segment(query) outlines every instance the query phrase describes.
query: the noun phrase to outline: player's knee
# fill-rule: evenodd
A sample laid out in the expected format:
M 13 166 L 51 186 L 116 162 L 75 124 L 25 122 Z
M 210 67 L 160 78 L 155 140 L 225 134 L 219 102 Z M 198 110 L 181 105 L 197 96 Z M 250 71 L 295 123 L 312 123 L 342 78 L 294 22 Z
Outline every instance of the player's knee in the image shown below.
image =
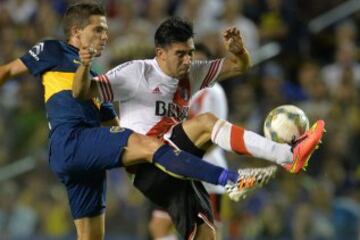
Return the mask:
M 209 225 L 205 224 L 202 224 L 200 225 L 195 238 L 197 240 L 216 240 L 216 233 L 215 229 L 211 228 Z
M 142 157 L 141 158 L 149 162 L 151 162 L 153 157 L 153 155 L 159 147 L 163 145 L 163 142 L 160 140 L 156 138 L 143 135 L 139 134 L 133 134 L 132 139 L 133 144 L 140 147 L 138 149 L 139 153 L 141 152 Z
M 79 221 L 75 221 L 76 228 L 77 232 L 77 240 L 100 240 L 104 239 L 105 233 L 104 226 L 103 228 L 103 223 L 99 222 L 97 218 L 88 218 Z
M 159 224 L 152 218 L 149 223 L 148 225 L 148 229 L 150 234 L 153 238 L 159 235 L 157 234 L 158 232 Z
M 161 238 L 162 237 L 167 236 L 171 233 L 171 229 L 172 223 L 170 219 L 165 218 L 161 218 L 155 217 L 153 216 L 150 221 L 148 227 L 149 232 L 153 239 Z
M 214 114 L 210 113 L 204 113 L 200 114 L 195 117 L 194 116 L 194 120 L 196 120 L 198 126 L 202 128 L 204 128 L 204 130 L 211 132 L 213 127 L 217 121 L 218 119 Z
M 147 159 L 150 163 L 152 161 L 154 153 L 164 144 L 161 140 L 157 139 L 158 138 L 148 137 L 146 135 L 146 138 L 142 139 L 142 146 L 144 146 L 146 153 L 146 161 Z
M 77 239 L 78 240 L 103 240 L 104 238 L 104 233 L 92 231 L 92 233 L 88 234 L 90 233 L 82 234 L 78 234 Z

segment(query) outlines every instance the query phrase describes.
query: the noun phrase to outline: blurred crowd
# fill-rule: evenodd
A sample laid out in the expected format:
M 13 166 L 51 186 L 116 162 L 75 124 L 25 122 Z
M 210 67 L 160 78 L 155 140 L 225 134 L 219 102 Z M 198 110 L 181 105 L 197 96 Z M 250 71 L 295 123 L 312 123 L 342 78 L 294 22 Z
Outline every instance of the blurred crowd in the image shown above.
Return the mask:
M 267 43 L 277 43 L 280 47 L 280 53 L 270 59 L 263 59 L 247 73 L 239 78 L 227 80 L 223 83 L 230 105 L 230 121 L 262 134 L 263 119 L 271 109 L 281 104 L 295 104 L 306 112 L 311 122 L 322 117 L 327 122 L 327 131 L 322 144 L 311 160 L 307 171 L 295 176 L 281 170 L 271 184 L 238 203 L 234 203 L 227 199 L 223 202 L 224 239 L 293 239 L 297 240 L 346 239 L 360 239 L 360 83 L 359 42 L 360 12 L 350 15 L 317 32 L 309 31 L 309 21 L 346 1 L 336 0 L 321 1 L 297 0 L 108 0 L 103 2 L 107 9 L 110 39 L 104 54 L 95 64 L 98 71 L 102 72 L 126 60 L 153 57 L 153 36 L 156 28 L 166 16 L 177 15 L 193 22 L 195 30 L 195 41 L 204 43 L 216 58 L 225 55 L 221 34 L 226 27 L 235 26 L 240 29 L 246 46 L 252 55 Z M 47 138 L 48 130 L 44 108 L 41 80 L 26 75 L 9 81 L 0 91 L 0 239 L 74 239 L 74 228 L 70 215 L 65 191 L 48 167 L 47 158 Z M 55 0 L 0 0 L 0 65 L 19 57 L 41 39 L 62 38 L 61 18 L 68 5 L 79 1 Z M 107 227 L 108 239 L 147 239 L 147 201 L 132 187 L 124 169 L 108 172 Z M 264 166 L 269 163 L 259 160 L 250 160 L 228 153 L 229 165 L 233 168 L 255 166 Z M 35 168 L 20 174 L 6 166 L 20 160 L 35 161 Z M 3 177 L 5 172 L 11 177 Z

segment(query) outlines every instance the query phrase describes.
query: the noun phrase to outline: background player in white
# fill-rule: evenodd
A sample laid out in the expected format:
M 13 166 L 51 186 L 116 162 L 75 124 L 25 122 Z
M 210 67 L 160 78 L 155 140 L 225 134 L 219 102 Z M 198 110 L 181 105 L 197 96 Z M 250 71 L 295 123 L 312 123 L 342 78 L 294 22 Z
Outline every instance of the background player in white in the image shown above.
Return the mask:
M 83 66 L 79 66 L 73 85 L 73 93 L 76 97 L 86 99 L 93 96 L 100 96 L 105 101 L 120 101 L 121 126 L 129 128 L 141 133 L 160 138 L 163 137 L 168 140 L 177 134 L 188 146 L 192 144 L 193 154 L 208 149 L 212 144 L 216 144 L 224 149 L 241 154 L 247 154 L 258 158 L 262 158 L 281 165 L 290 172 L 297 173 L 306 165 L 312 153 L 320 141 L 324 128 L 324 124 L 322 120 L 316 122 L 311 129 L 298 139 L 293 146 L 276 143 L 257 134 L 220 119 L 209 113 L 199 115 L 189 120 L 185 120 L 188 115 L 190 96 L 199 90 L 211 86 L 217 81 L 241 74 L 250 67 L 250 58 L 243 44 L 239 31 L 235 28 L 228 28 L 224 34 L 224 43 L 229 55 L 224 58 L 211 61 L 192 61 L 194 49 L 193 34 L 192 26 L 178 18 L 170 18 L 162 23 L 155 33 L 156 57 L 152 59 L 130 61 L 116 67 L 105 74 L 95 78 L 92 84 Z M 79 50 L 82 61 L 91 62 L 92 57 L 88 49 L 84 48 Z M 248 184 L 256 184 L 256 178 Z M 166 161 L 161 164 L 166 167 Z
M 194 95 L 191 101 L 190 110 L 190 118 L 197 115 L 204 113 L 209 112 L 213 114 L 220 119 L 227 119 L 228 113 L 228 106 L 226 96 L 224 90 L 219 83 L 215 83 L 211 88 L 207 88 L 200 91 Z M 222 239 L 221 207 L 222 201 L 222 195 L 225 191 L 224 187 L 214 185 L 203 182 L 205 188 L 208 192 L 210 196 L 210 201 L 217 229 L 218 240 Z M 227 165 L 224 150 L 217 146 L 214 146 L 207 151 L 203 158 L 213 164 L 227 168 Z
M 224 90 L 219 83 L 215 83 L 213 87 L 204 89 L 196 93 L 192 98 L 190 104 L 190 118 L 203 113 L 210 112 L 220 119 L 227 119 L 228 113 L 228 107 L 227 98 Z M 166 236 L 166 240 L 176 240 L 177 236 L 172 231 L 173 227 L 170 216 L 162 209 L 154 209 L 152 212 L 150 217 L 149 228 L 152 239 L 158 239 L 163 236 Z M 217 226 L 217 238 L 218 240 L 222 239 L 222 230 L 221 213 L 222 195 L 225 191 L 224 187 L 210 184 L 203 182 L 205 188 L 209 194 L 210 198 L 210 202 L 214 217 L 216 228 Z M 215 146 L 207 151 L 203 158 L 205 160 L 213 164 L 226 168 L 227 166 L 224 150 L 219 147 Z M 211 58 L 210 50 L 204 44 L 195 44 L 194 60 L 207 60 Z

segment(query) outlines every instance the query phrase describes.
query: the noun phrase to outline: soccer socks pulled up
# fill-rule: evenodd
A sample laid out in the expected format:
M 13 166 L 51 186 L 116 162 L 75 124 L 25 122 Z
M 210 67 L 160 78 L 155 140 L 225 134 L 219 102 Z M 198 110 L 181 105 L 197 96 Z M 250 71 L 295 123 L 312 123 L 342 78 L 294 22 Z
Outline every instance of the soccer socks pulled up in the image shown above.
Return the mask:
M 218 145 L 224 149 L 229 151 L 233 151 L 239 154 L 244 154 L 268 160 L 283 165 L 281 164 L 291 163 L 293 156 L 291 151 L 291 147 L 287 144 L 283 144 L 277 143 L 266 138 L 260 135 L 250 131 L 248 131 L 240 127 L 223 120 L 218 120 L 215 124 L 211 136 L 212 142 Z
M 229 181 L 236 182 L 238 178 L 238 174 L 236 172 L 225 169 L 221 167 L 216 166 L 205 161 L 195 156 L 184 151 L 175 150 L 171 147 L 169 145 L 165 144 L 158 149 L 154 154 L 153 158 L 153 162 L 159 169 L 172 175 L 184 176 L 213 184 L 225 186 Z

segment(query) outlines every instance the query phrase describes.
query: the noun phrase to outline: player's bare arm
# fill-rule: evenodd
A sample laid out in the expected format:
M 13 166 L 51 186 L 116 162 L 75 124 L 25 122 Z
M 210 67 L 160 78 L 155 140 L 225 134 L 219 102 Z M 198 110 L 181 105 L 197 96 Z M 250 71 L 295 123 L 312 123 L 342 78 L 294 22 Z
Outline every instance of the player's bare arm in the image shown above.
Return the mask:
M 26 66 L 24 64 L 20 59 L 17 59 L 7 64 L 3 65 L 0 66 L 0 86 L 2 86 L 6 81 L 8 79 L 15 76 L 20 75 L 27 72 L 28 70 Z
M 91 64 L 97 52 L 95 48 L 90 47 L 81 44 L 79 52 L 79 55 L 81 63 L 80 65 L 75 73 L 75 75 L 72 87 L 73 97 L 80 99 L 88 99 L 92 97 L 96 97 L 97 96 L 97 92 L 95 88 L 95 83 L 93 86 L 93 90 L 91 90 L 91 78 L 90 74 Z
M 223 66 L 218 79 L 220 81 L 231 77 L 239 75 L 243 73 L 250 67 L 251 61 L 250 56 L 244 45 L 240 32 L 237 28 L 231 27 L 226 30 L 223 35 L 225 47 L 228 52 L 228 56 L 225 57 Z

